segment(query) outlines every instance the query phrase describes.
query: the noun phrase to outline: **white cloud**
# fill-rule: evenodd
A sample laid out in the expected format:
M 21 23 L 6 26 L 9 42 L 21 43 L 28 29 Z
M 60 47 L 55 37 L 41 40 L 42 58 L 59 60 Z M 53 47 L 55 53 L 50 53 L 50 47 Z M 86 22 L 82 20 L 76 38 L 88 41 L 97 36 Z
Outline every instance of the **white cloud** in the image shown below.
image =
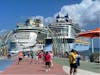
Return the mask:
M 45 18 L 45 25 L 55 22 L 55 18 L 53 17 L 49 17 Z
M 45 18 L 42 16 L 34 16 L 29 18 L 34 20 L 36 18 L 41 20 L 42 22 L 42 24 L 43 22 L 45 26 L 51 23 L 55 22 L 55 18 L 53 17 L 49 17 Z
M 94 25 L 98 23 L 100 23 L 100 0 L 83 0 L 81 3 L 77 4 L 68 5 L 64 5 L 58 13 L 55 14 L 54 13 L 54 17 L 49 17 L 45 19 L 46 24 L 48 21 L 49 23 L 53 22 L 54 19 L 53 18 L 59 13 L 61 16 L 62 14 L 62 16 L 67 14 L 68 13 L 70 17 L 71 17 L 73 21 L 79 23 L 80 26 L 92 25 L 91 24 L 93 25 L 94 23 Z

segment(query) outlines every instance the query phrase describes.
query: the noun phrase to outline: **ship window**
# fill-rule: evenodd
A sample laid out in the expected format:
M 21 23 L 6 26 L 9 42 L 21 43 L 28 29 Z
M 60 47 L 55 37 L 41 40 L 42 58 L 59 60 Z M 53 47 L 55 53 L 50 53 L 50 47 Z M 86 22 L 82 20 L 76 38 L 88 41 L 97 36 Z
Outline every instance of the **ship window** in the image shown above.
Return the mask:
M 76 34 L 76 32 L 74 28 L 72 28 L 71 31 L 72 32 L 71 36 L 74 37 Z
M 46 39 L 45 42 L 46 45 L 52 44 L 52 39 Z
M 29 34 L 31 33 L 25 32 L 18 32 L 20 33 L 16 33 L 15 38 L 18 39 L 29 39 Z
M 74 39 L 66 39 L 66 43 L 73 43 L 74 41 Z
M 61 41 L 63 43 L 73 43 L 74 41 L 74 39 L 62 39 L 58 40 Z
M 16 48 L 16 43 L 14 42 L 10 42 L 10 48 L 12 49 Z

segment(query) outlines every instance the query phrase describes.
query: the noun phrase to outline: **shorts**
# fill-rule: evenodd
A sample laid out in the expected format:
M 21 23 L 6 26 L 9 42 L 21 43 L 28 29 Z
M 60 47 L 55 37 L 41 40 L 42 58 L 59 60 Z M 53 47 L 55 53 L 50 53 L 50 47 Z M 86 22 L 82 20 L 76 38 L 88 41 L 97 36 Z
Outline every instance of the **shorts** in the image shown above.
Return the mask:
M 21 59 L 23 58 L 19 58 L 19 61 L 23 60 Z
M 46 62 L 45 65 L 50 65 L 50 62 Z
M 75 62 L 74 64 L 70 64 L 70 67 L 73 68 L 77 68 L 77 64 Z

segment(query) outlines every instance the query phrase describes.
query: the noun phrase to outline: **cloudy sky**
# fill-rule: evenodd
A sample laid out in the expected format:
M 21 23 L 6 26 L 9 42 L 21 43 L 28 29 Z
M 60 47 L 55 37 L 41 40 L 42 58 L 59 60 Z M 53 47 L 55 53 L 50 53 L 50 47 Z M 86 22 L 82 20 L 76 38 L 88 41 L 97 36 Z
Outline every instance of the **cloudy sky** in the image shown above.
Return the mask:
M 91 29 L 99 27 L 100 23 L 100 0 L 0 0 L 0 10 L 1 8 L 0 15 L 0 29 L 14 29 L 16 25 L 17 22 L 24 22 L 26 18 L 32 17 L 35 16 L 42 18 L 46 24 L 48 23 L 52 23 L 54 21 L 55 17 L 58 13 L 62 16 L 66 15 L 68 13 L 71 19 L 73 19 L 73 22 L 80 23 L 78 24 L 82 27 L 80 28 Z
M 52 23 L 54 21 L 55 17 L 58 13 L 62 16 L 66 15 L 68 13 L 70 18 L 75 22 L 79 24 L 81 28 L 84 28 L 85 30 L 92 29 L 99 27 L 100 27 L 100 0 L 0 0 L 0 30 L 4 29 L 4 30 L 8 29 L 9 30 L 15 29 L 16 27 L 16 23 L 20 22 L 24 22 L 25 20 L 26 19 L 31 17 L 32 19 L 35 15 L 35 17 L 39 17 L 46 23 L 44 24 Z
M 91 29 L 96 28 L 100 26 L 100 0 L 83 0 L 79 3 L 72 4 L 70 5 L 66 5 L 62 6 L 60 10 L 56 13 L 55 12 L 54 16 L 46 18 L 46 21 L 51 22 L 54 20 L 52 18 L 58 14 L 58 13 L 63 16 L 67 14 L 68 13 L 70 17 L 71 18 L 72 18 L 74 22 L 79 23 L 79 24 L 82 28 Z

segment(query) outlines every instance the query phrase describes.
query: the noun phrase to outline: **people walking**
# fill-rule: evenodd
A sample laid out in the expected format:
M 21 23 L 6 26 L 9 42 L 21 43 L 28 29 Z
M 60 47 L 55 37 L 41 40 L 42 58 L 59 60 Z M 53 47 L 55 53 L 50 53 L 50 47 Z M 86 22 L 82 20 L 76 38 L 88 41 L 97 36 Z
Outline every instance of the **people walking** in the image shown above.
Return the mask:
M 23 54 L 21 50 L 19 53 L 18 51 L 18 64 L 20 64 L 20 62 L 21 62 L 23 58 Z
M 52 68 L 53 66 L 53 60 L 52 62 L 53 56 L 53 52 L 52 51 L 49 52 L 51 57 L 50 63 Z
M 43 52 L 40 51 L 38 54 L 38 61 L 40 65 L 43 61 Z
M 35 55 L 35 64 L 39 64 L 38 56 L 38 52 L 36 52 Z
M 79 66 L 80 66 L 80 56 L 78 51 L 76 51 L 76 65 Z
M 70 75 L 73 75 L 71 74 L 75 75 L 77 73 L 77 69 L 76 58 L 76 52 L 73 48 L 69 54 L 69 58 L 70 68 Z
M 7 56 L 8 59 L 11 59 L 11 53 L 8 53 Z
M 46 52 L 45 56 L 45 60 L 46 72 L 50 71 L 50 63 L 51 57 L 49 53 L 50 52 Z
M 31 59 L 30 64 L 32 63 L 35 55 L 33 51 L 30 51 L 30 55 Z

